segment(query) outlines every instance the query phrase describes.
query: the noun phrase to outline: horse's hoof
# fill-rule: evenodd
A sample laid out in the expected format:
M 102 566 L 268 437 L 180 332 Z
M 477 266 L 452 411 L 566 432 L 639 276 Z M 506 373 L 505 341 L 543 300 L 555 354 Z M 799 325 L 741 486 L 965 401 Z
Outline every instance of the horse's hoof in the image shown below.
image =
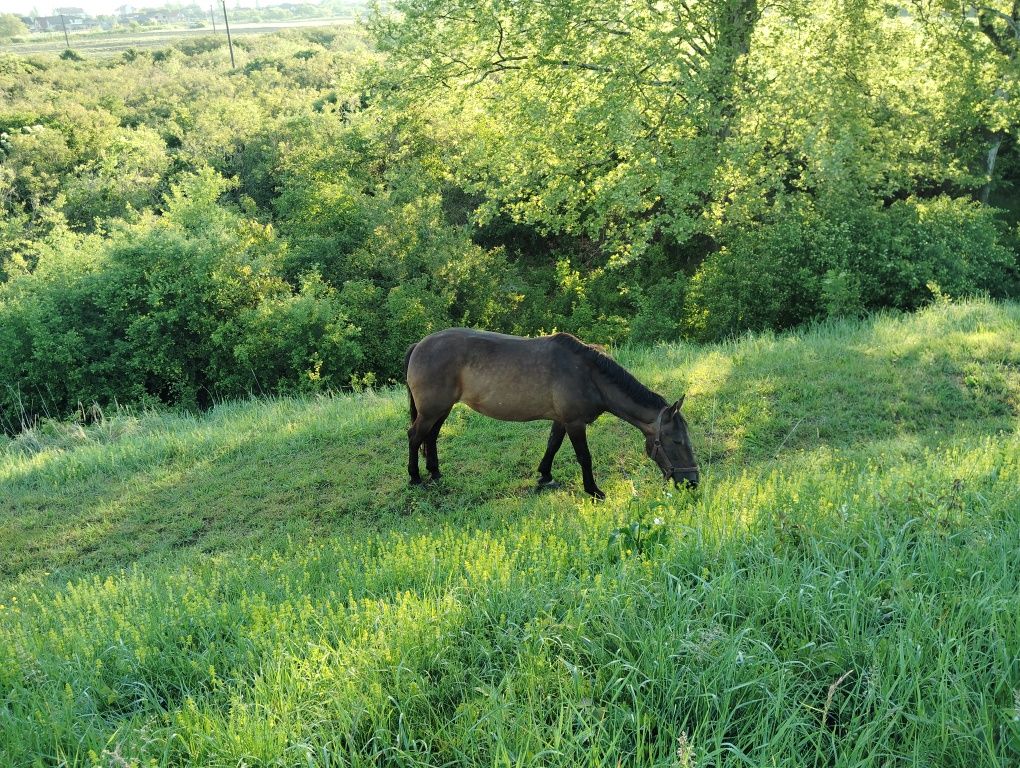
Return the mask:
M 422 478 L 418 477 L 416 478 L 412 477 L 409 481 L 409 485 L 414 486 L 419 486 L 423 484 Z
M 540 492 L 542 491 L 559 489 L 563 486 L 558 482 L 551 478 L 547 479 L 539 479 L 536 487 L 536 491 Z
M 595 490 L 585 490 L 592 497 L 593 501 L 604 501 L 606 498 L 606 494 L 598 488 L 593 489 Z
M 438 472 L 431 474 L 430 479 L 430 483 L 435 483 L 441 480 L 443 476 Z

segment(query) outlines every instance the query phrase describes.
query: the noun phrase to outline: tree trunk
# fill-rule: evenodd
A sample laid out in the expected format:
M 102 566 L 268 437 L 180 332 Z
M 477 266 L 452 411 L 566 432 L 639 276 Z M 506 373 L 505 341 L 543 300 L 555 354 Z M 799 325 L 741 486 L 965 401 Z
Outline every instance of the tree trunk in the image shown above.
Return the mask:
M 987 155 L 986 162 L 986 174 L 988 178 L 987 182 L 983 185 L 980 191 L 979 198 L 981 203 L 987 204 L 994 179 L 994 172 L 998 154 L 1005 137 L 1004 133 L 1000 131 L 993 135 Z
M 718 121 L 715 132 L 720 144 L 728 137 L 736 114 L 736 100 L 734 90 L 737 81 L 739 60 L 750 52 L 751 40 L 759 15 L 757 0 L 727 0 L 721 4 L 716 22 L 717 43 L 709 76 L 708 85 L 717 104 Z

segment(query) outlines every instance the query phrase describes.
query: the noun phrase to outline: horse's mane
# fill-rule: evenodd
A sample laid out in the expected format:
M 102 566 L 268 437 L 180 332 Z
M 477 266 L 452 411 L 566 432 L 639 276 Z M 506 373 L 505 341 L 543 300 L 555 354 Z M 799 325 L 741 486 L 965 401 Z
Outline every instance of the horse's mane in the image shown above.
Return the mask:
M 661 408 L 667 405 L 663 397 L 648 388 L 614 360 L 594 346 L 586 344 L 569 333 L 557 333 L 553 337 L 556 342 L 577 353 L 590 362 L 626 395 L 640 405 L 653 408 Z

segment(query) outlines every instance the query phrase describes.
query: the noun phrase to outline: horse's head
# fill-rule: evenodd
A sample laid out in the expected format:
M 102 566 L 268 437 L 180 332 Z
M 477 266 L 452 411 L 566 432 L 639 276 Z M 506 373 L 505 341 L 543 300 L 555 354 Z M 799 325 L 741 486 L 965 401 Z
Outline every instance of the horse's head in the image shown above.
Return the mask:
M 686 422 L 680 410 L 684 398 L 682 397 L 672 405 L 667 406 L 660 411 L 651 431 L 646 438 L 646 451 L 663 473 L 664 479 L 672 479 L 676 485 L 683 483 L 689 484 L 692 488 L 697 486 L 699 481 L 699 469 L 695 460 Z

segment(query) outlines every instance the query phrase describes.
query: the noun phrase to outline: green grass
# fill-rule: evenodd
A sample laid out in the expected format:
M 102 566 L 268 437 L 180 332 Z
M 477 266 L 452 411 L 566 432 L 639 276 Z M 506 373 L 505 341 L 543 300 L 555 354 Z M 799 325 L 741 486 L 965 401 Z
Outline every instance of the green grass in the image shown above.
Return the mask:
M 406 394 L 398 390 L 347 396 L 225 404 L 202 416 L 118 413 L 88 427 L 51 423 L 0 445 L 0 766 L 500 765 L 625 766 L 820 765 L 859 766 L 1016 766 L 1020 751 L 1020 306 L 977 301 L 705 347 L 675 346 L 619 351 L 619 360 L 666 396 L 688 392 L 685 408 L 704 472 L 698 493 L 666 489 L 634 429 L 606 416 L 590 430 L 597 477 L 610 498 L 600 505 L 587 501 L 568 445 L 553 469 L 565 489 L 538 495 L 531 490 L 547 427 L 493 422 L 458 406 L 439 441 L 445 477 L 437 488 L 406 487 Z

